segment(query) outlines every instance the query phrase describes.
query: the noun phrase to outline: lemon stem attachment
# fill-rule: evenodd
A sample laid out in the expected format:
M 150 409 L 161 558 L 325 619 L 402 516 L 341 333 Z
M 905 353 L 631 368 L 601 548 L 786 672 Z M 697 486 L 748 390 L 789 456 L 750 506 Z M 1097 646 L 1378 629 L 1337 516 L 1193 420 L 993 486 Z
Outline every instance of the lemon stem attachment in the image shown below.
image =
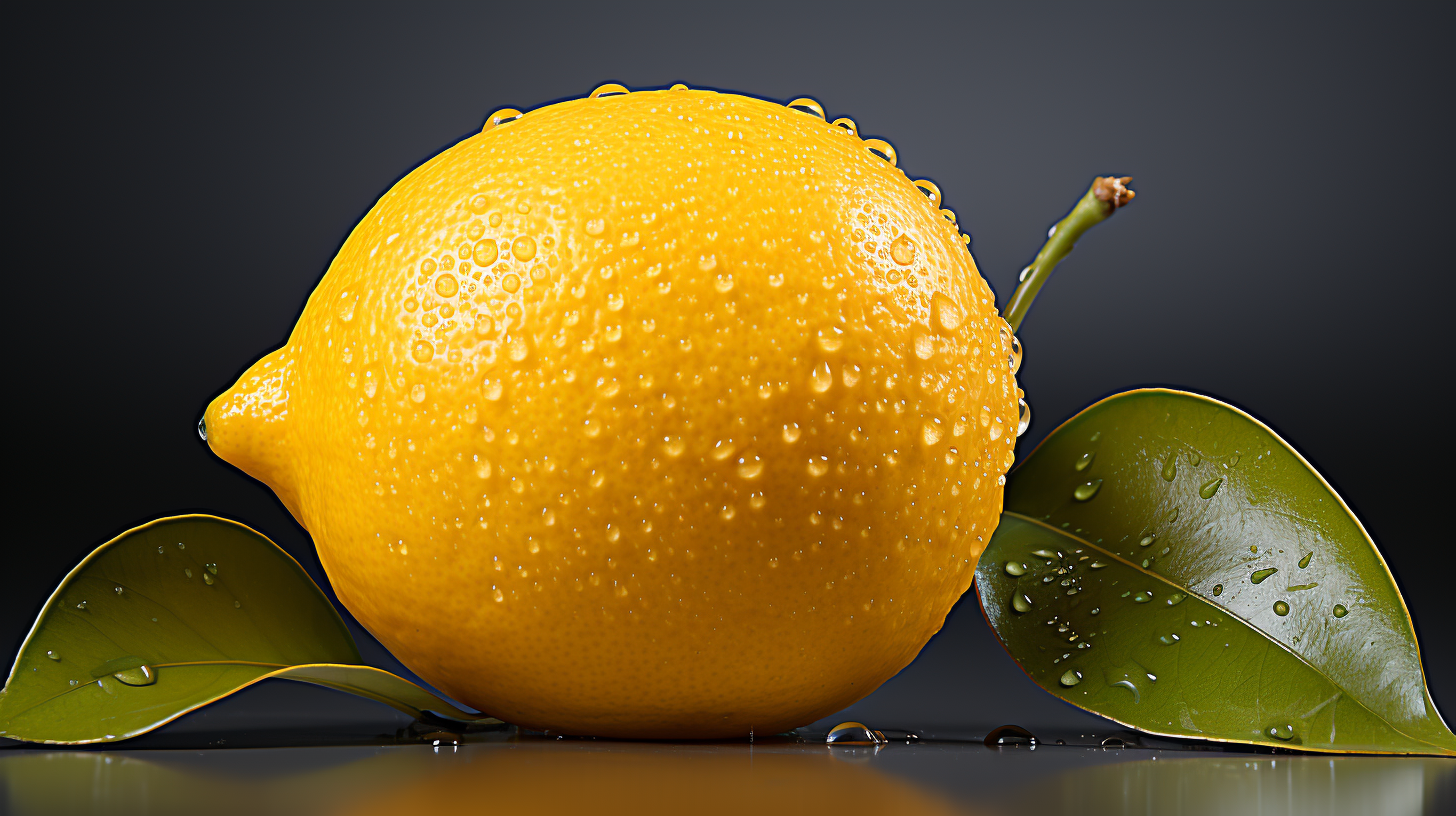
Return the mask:
M 1004 311 L 1004 317 L 1014 332 L 1018 330 L 1039 291 L 1060 261 L 1067 256 L 1083 233 L 1135 198 L 1135 192 L 1125 187 L 1132 177 L 1097 177 L 1087 192 L 1065 217 L 1052 227 L 1048 234 L 1048 239 L 1031 264 L 1022 271 L 1019 284 Z

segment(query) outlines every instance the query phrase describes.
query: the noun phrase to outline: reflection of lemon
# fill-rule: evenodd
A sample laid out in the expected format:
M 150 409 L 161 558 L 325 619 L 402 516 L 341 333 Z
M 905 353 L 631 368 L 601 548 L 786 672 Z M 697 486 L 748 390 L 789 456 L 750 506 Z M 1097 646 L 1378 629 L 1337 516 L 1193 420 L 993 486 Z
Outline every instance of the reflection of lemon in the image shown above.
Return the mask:
M 495 126 L 432 158 L 389 191 L 355 229 L 310 300 L 287 345 L 259 361 L 206 411 L 209 442 L 219 455 L 269 484 L 311 533 L 340 600 L 406 665 L 455 698 L 514 723 L 569 732 L 642 737 L 703 737 L 775 732 L 823 717 L 865 695 L 911 660 L 965 589 L 999 512 L 1019 416 L 1008 332 L 954 225 L 905 176 L 855 135 L 812 114 L 741 96 L 674 89 L 562 102 Z
M 735 816 L 759 812 L 849 812 L 935 816 L 971 813 L 923 786 L 877 767 L 869 749 L 825 751 L 822 747 L 759 743 L 750 755 L 749 747 L 716 745 L 693 748 L 648 744 L 585 745 L 568 743 L 546 744 L 530 740 L 506 744 L 467 745 L 447 758 L 420 754 L 395 754 L 346 766 L 346 772 L 362 778 L 363 791 L 344 797 L 332 812 L 354 816 L 416 812 L 423 801 L 439 812 L 479 812 L 485 802 L 494 813 L 580 814 L 635 816 L 690 813 L 699 816 Z

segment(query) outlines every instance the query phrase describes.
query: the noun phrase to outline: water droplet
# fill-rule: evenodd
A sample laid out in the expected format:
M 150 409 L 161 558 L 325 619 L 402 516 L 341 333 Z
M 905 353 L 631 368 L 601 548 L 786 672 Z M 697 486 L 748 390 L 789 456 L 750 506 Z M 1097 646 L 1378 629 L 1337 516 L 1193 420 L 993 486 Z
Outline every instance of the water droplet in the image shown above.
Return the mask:
M 893 167 L 896 167 L 898 163 L 898 156 L 894 147 L 889 143 L 880 139 L 866 139 L 863 143 L 864 147 L 872 152 L 877 153 Z
M 1273 610 L 1276 614 L 1282 617 L 1288 614 L 1290 609 L 1288 603 L 1282 600 L 1274 602 Z
M 192 571 L 188 568 L 184 568 L 184 573 L 187 578 L 192 578 Z
M 829 467 L 827 460 L 822 457 L 818 459 L 811 458 L 808 463 L 808 471 L 811 476 L 818 477 L 822 476 L 828 471 Z
M 801 97 L 793 100 L 787 103 L 786 107 L 799 110 L 815 117 L 821 120 L 826 120 L 826 115 L 824 109 L 816 100 L 806 97 Z
M 1201 485 L 1199 493 L 1202 499 L 1211 499 L 1219 490 L 1223 480 L 1222 478 L 1215 478 Z
M 937 291 L 932 297 L 932 309 L 936 324 L 940 331 L 947 334 L 957 332 L 964 320 L 964 313 L 960 307 L 947 296 Z
M 943 436 L 944 430 L 939 419 L 928 419 L 923 422 L 922 429 L 922 440 L 925 445 L 929 446 L 937 444 Z
M 1348 609 L 1342 604 L 1336 604 L 1333 608 L 1333 615 L 1337 618 L 1342 618 L 1348 614 Z
M 1176 454 L 1170 454 L 1165 463 L 1161 473 L 1163 480 L 1171 482 L 1176 476 L 1177 471 Z
M 604 233 L 606 226 L 605 220 L 601 218 L 593 218 L 584 222 L 584 231 L 591 236 L 599 236 Z
M 458 292 L 459 286 L 457 279 L 451 274 L 447 273 L 442 273 L 435 281 L 435 289 L 438 295 L 445 298 L 453 297 Z
M 536 256 L 537 250 L 537 245 L 535 240 L 529 236 L 520 236 L 515 239 L 511 246 L 512 254 L 519 260 L 524 262 L 532 260 Z
M 1090 610 L 1090 614 L 1094 616 L 1100 614 L 1100 607 L 1095 607 Z
M 1034 556 L 1050 561 L 1056 560 L 1059 556 L 1054 552 L 1047 549 L 1039 549 L 1030 553 Z
M 611 95 L 627 94 L 631 92 L 625 87 L 619 84 L 613 83 L 608 83 L 600 86 L 593 90 L 588 97 L 591 99 L 597 99 Z
M 1081 682 L 1083 676 L 1081 672 L 1076 670 L 1067 670 L 1059 679 L 1060 684 L 1065 687 L 1071 687 Z
M 209 573 L 204 572 L 202 576 L 205 583 L 210 586 L 215 584 L 216 580 L 213 576 Z
M 235 608 L 241 608 L 241 602 L 237 600 L 235 600 L 234 604 Z
M 879 732 L 870 729 L 862 723 L 850 721 L 841 723 L 830 730 L 826 738 L 826 744 L 843 746 L 850 745 L 877 745 L 885 742 L 883 735 Z
M 891 256 L 895 263 L 902 266 L 907 266 L 914 262 L 917 252 L 917 246 L 907 235 L 903 234 L 890 243 Z
M 1012 561 L 1007 561 L 1004 567 L 1005 572 L 1009 575 L 1014 576 L 1020 576 L 1026 573 L 1027 567 L 1024 563 Z
M 214 575 L 218 575 L 218 569 L 216 563 L 205 563 L 205 569 L 209 572 Z
M 149 666 L 143 665 L 133 668 L 125 669 L 112 674 L 113 677 L 124 684 L 131 686 L 145 686 L 154 684 L 156 680 L 156 671 Z
M 746 457 L 739 459 L 740 463 L 736 469 L 739 477 L 748 480 L 754 479 L 761 475 L 764 469 L 764 465 L 757 455 L 750 457 Z
M 1175 633 L 1164 635 L 1159 637 L 1159 642 L 1165 645 L 1173 645 L 1179 642 L 1181 638 Z
M 783 426 L 783 438 L 786 443 L 794 443 L 801 437 L 801 430 L 797 424 L 787 424 Z
M 481 132 L 486 132 L 497 126 L 501 125 L 519 118 L 523 115 L 521 111 L 511 108 L 503 108 L 494 112 L 487 118 Z
M 995 728 L 984 738 L 983 743 L 988 747 L 997 747 L 1003 745 L 1011 745 L 1024 744 L 1035 745 L 1038 741 L 1036 736 L 1028 730 L 1016 725 L 1009 724 Z
M 1029 427 L 1031 420 L 1031 410 L 1028 403 L 1023 399 L 1018 399 L 1018 422 L 1016 434 L 1018 437 L 1024 434 Z
M 931 359 L 935 353 L 935 341 L 930 335 L 924 334 L 917 334 L 913 341 L 915 355 L 918 359 L 925 360 Z
M 1277 568 L 1267 568 L 1253 572 L 1250 579 L 1252 583 L 1257 584 L 1261 583 L 1269 577 L 1279 572 Z
M 1311 561 L 1312 560 L 1313 552 L 1311 551 L 1301 558 L 1297 565 L 1302 569 L 1307 568 Z
M 810 389 L 816 393 L 822 393 L 828 390 L 833 384 L 833 375 L 828 363 L 822 363 L 815 367 L 811 373 L 810 380 Z
M 1089 452 L 1083 454 L 1074 464 L 1074 471 L 1081 472 L 1088 468 L 1093 462 L 1095 458 L 1095 452 Z
M 413 344 L 412 351 L 412 356 L 415 361 L 421 363 L 429 362 L 434 357 L 434 346 L 428 341 L 420 339 Z
M 844 129 L 851 135 L 858 135 L 857 124 L 851 119 L 847 117 L 842 117 L 835 120 L 832 124 Z M 917 181 L 917 186 L 920 184 Z
M 49 650 L 45 653 L 47 657 L 54 661 L 59 661 L 62 659 L 60 654 L 55 651 Z
M 473 245 L 472 254 L 477 265 L 483 268 L 495 263 L 499 256 L 499 248 L 495 240 L 491 238 L 484 238 Z
M 1147 547 L 1154 543 L 1158 537 L 1154 534 L 1143 537 L 1138 543 L 1142 547 Z
M 1101 479 L 1089 481 L 1079 485 L 1074 489 L 1073 494 L 1074 499 L 1081 501 L 1087 501 L 1093 498 L 1098 492 L 1102 483 Z
M 1025 593 L 1016 593 L 1011 600 L 1011 606 L 1014 611 L 1018 613 L 1025 613 L 1031 610 L 1033 605 L 1031 599 Z
M 1213 589 L 1212 593 L 1214 596 L 1218 596 L 1222 594 L 1223 590 L 1223 584 L 1217 584 Z
M 124 588 L 120 586 L 115 586 L 115 593 L 118 595 L 122 595 L 124 591 Z
M 1094 561 L 1089 564 L 1089 569 L 1101 569 L 1110 565 L 1105 562 L 1098 560 L 1099 561 Z
M 842 347 L 844 342 L 842 329 L 832 328 L 828 331 L 820 331 L 818 336 L 817 343 L 820 349 L 828 353 L 838 352 Z
M 1010 349 L 1008 357 L 1008 363 L 1010 372 L 1014 374 L 1018 372 L 1023 360 L 1023 350 L 1020 340 L 1014 334 L 1010 336 Z
M 1167 523 L 1171 524 L 1177 520 L 1179 516 L 1180 511 L 1178 507 L 1174 507 L 1169 513 L 1167 519 Z
M 1150 602 L 1153 598 L 1152 593 L 1140 590 L 1138 591 L 1132 596 L 1132 600 L 1137 603 L 1145 603 Z
M 1186 599 L 1187 595 L 1181 592 L 1174 592 L 1165 601 L 1166 605 L 1171 606 L 1177 605 Z
M 207 429 L 205 419 L 205 417 L 199 419 L 197 426 L 197 432 L 202 441 L 207 442 Z
M 914 186 L 920 189 L 928 198 L 931 204 L 939 208 L 943 202 L 943 198 L 942 193 L 938 185 L 927 179 L 928 180 L 917 180 L 913 182 Z
M 84 611 L 88 610 L 88 602 L 84 600 L 76 604 L 76 609 Z
M 1293 725 L 1284 725 L 1271 727 L 1265 732 L 1271 737 L 1284 741 L 1292 740 L 1295 735 Z

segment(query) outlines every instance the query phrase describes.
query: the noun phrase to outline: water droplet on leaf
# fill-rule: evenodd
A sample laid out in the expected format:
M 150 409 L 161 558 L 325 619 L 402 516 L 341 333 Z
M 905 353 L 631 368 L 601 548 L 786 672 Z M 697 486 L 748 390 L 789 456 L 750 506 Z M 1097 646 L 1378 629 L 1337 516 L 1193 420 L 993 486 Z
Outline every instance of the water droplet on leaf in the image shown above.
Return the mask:
M 130 686 L 145 686 L 154 684 L 156 680 L 156 671 L 149 666 L 144 665 L 133 668 L 126 669 L 111 674 L 119 681 Z

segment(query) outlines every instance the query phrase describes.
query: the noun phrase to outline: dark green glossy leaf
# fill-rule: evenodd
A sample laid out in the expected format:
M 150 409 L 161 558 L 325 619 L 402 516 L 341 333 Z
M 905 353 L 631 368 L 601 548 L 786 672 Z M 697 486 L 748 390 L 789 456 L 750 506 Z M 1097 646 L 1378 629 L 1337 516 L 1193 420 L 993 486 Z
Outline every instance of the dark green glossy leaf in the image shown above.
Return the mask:
M 427 710 L 461 721 L 481 721 L 396 675 L 363 665 L 351 636 L 331 604 L 294 559 L 260 534 L 240 524 L 209 516 L 194 515 L 161 519 L 132 530 L 99 547 L 71 572 L 46 604 L 22 648 L 0 697 L 0 736 L 28 741 L 71 744 L 113 741 L 145 733 L 185 713 L 271 676 L 328 686 L 378 700 L 417 717 Z
M 1414 630 L 1393 578 L 1368 535 L 1331 487 L 1273 431 L 1232 406 L 1186 392 L 1148 389 L 1116 395 L 1093 405 L 1053 432 L 1014 473 L 1005 492 L 1005 514 L 978 566 L 976 582 L 986 616 L 1010 653 L 1040 685 L 1071 703 L 1151 733 L 1317 750 L 1456 754 L 1456 738 L 1443 723 L 1426 689 Z

